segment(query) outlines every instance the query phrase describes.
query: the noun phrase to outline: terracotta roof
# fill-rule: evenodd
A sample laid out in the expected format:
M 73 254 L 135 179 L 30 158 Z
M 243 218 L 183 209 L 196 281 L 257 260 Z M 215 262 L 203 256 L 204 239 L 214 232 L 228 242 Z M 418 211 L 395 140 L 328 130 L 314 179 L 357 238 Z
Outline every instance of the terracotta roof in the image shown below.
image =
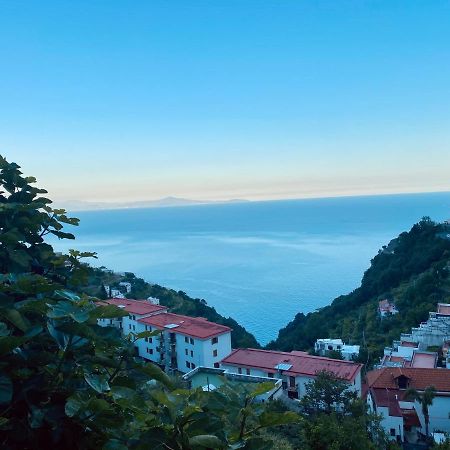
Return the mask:
M 411 363 L 411 367 L 416 368 L 435 368 L 437 361 L 437 353 L 415 351 Z M 450 377 L 450 372 L 449 375 Z
M 397 389 L 372 388 L 370 392 L 374 400 L 377 407 L 387 407 L 389 411 L 389 415 L 392 416 L 401 417 L 402 413 L 399 405 L 399 401 L 402 401 L 404 397 L 406 391 L 401 391 Z
M 360 370 L 363 365 L 347 361 L 309 355 L 303 352 L 294 352 L 290 353 L 286 352 L 274 351 L 247 348 L 245 349 L 236 349 L 232 353 L 222 360 L 222 364 L 262 369 L 270 373 L 278 372 L 275 367 L 279 364 L 285 364 L 290 367 L 282 372 L 289 376 L 303 375 L 312 376 L 323 370 L 332 372 L 337 376 L 348 381 L 352 381 Z
M 443 315 L 449 315 L 450 317 L 450 304 L 438 303 L 438 306 L 437 313 Z
M 368 372 L 366 378 L 369 388 L 390 389 L 398 389 L 395 379 L 402 375 L 410 378 L 409 386 L 418 390 L 423 390 L 429 386 L 434 386 L 438 392 L 446 392 L 450 393 L 450 370 L 446 369 L 426 368 L 400 368 L 395 367 L 391 368 L 382 368 Z
M 153 326 L 160 329 L 167 328 L 177 333 L 203 339 L 213 337 L 228 332 L 232 331 L 232 329 L 226 326 L 211 322 L 203 318 L 196 318 L 170 313 L 161 313 L 146 318 L 140 319 L 139 322 Z
M 401 341 L 401 345 L 402 347 L 406 347 L 417 348 L 418 347 L 418 343 L 414 342 L 406 341 Z
M 124 310 L 129 313 L 141 315 L 150 314 L 161 311 L 167 310 L 167 307 L 153 304 L 145 300 L 137 300 L 117 298 L 113 298 L 104 301 L 105 303 L 118 306 L 119 307 L 124 306 Z

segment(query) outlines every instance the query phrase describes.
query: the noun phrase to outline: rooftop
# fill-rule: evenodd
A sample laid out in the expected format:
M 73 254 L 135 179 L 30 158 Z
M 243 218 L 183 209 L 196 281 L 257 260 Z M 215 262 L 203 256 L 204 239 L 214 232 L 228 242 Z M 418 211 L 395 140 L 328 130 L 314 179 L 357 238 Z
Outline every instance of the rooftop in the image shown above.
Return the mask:
M 437 361 L 437 353 L 433 352 L 415 351 L 411 363 L 411 367 L 416 368 L 435 368 Z M 450 373 L 448 375 L 450 378 Z
M 277 367 L 290 367 L 282 371 L 288 376 L 305 375 L 315 375 L 319 372 L 324 370 L 332 372 L 340 378 L 350 381 L 352 381 L 360 370 L 362 365 L 351 362 L 322 357 L 312 356 L 302 352 L 291 352 L 293 353 L 246 348 L 248 349 L 236 349 L 220 362 L 223 364 L 263 369 L 269 373 L 277 373 Z
M 450 304 L 438 303 L 437 313 L 443 315 L 450 316 Z
M 123 307 L 124 310 L 129 313 L 141 315 L 150 314 L 161 311 L 167 310 L 167 307 L 153 304 L 146 300 L 138 300 L 119 298 L 114 298 L 103 301 L 105 303 L 113 305 L 120 307 Z
M 434 386 L 438 392 L 443 392 L 450 393 L 450 370 L 446 369 L 430 368 L 406 368 L 388 367 L 371 371 L 367 373 L 367 383 L 369 388 L 381 389 L 398 390 L 398 386 L 396 380 L 399 376 L 403 376 L 409 379 L 408 387 L 414 388 L 420 391 L 430 386 Z
M 215 323 L 203 318 L 195 318 L 187 316 L 170 313 L 161 313 L 156 315 L 145 318 L 139 320 L 139 322 L 161 329 L 170 329 L 177 333 L 202 339 L 206 339 L 212 337 L 231 331 L 229 327 Z

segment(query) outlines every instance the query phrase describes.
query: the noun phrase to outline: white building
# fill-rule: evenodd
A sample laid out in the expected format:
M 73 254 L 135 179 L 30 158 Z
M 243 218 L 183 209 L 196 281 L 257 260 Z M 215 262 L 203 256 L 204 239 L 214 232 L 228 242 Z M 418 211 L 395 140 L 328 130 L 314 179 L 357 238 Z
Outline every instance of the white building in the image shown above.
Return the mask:
M 118 319 L 99 319 L 98 323 L 102 326 L 113 326 L 122 330 L 125 335 L 132 333 L 137 334 L 144 331 L 160 331 L 156 336 L 139 339 L 135 343 L 138 355 L 162 366 L 168 371 L 179 371 L 185 373 L 199 366 L 219 368 L 220 361 L 231 352 L 231 328 L 211 322 L 203 318 L 196 318 L 168 313 L 167 307 L 153 304 L 150 300 L 134 300 L 118 298 L 105 300 L 104 303 L 114 305 L 124 309 L 129 315 Z
M 414 368 L 385 368 L 372 371 L 367 374 L 367 384 L 365 388 L 369 409 L 383 416 L 382 425 L 390 437 L 394 440 L 413 443 L 417 441 L 417 432 L 425 433 L 425 422 L 422 412 L 421 406 L 418 402 L 406 397 L 407 388 L 414 388 L 420 393 L 424 391 L 426 387 L 434 386 L 436 390 L 436 395 L 431 406 L 429 406 L 429 432 L 440 431 L 450 432 L 450 372 L 446 369 Z
M 176 370 L 185 373 L 199 366 L 219 368 L 221 360 L 231 352 L 231 328 L 211 322 L 203 318 L 196 318 L 170 313 L 154 315 L 139 320 L 137 332 L 158 330 L 162 332 L 156 337 L 139 340 L 137 344 L 139 355 L 163 366 L 168 370 Z
M 381 318 L 383 318 L 387 316 L 392 315 L 398 314 L 399 311 L 397 309 L 394 303 L 393 303 L 386 299 L 379 301 L 378 310 L 378 312 Z
M 347 345 L 343 343 L 342 339 L 317 339 L 315 345 L 315 352 L 322 356 L 327 356 L 328 352 L 332 351 L 336 351 L 341 353 L 342 357 L 346 360 L 350 361 L 359 356 L 360 345 Z
M 125 288 L 126 292 L 126 293 L 130 293 L 132 288 L 132 284 L 129 282 L 119 282 L 119 286 L 121 286 Z
M 102 303 L 114 305 L 125 310 L 129 315 L 121 318 L 113 319 L 99 319 L 97 323 L 101 326 L 113 326 L 122 330 L 122 332 L 126 335 L 132 332 L 137 333 L 139 327 L 138 320 L 156 314 L 167 312 L 167 307 L 156 305 L 153 304 L 144 300 L 136 300 L 121 298 L 112 298 L 105 301 Z
M 362 365 L 351 362 L 309 355 L 305 352 L 295 351 L 290 353 L 247 348 L 235 350 L 221 361 L 221 368 L 226 369 L 227 372 L 261 377 L 278 378 L 282 380 L 283 388 L 291 398 L 300 398 L 306 393 L 306 384 L 313 380 L 319 371 L 328 371 L 333 373 L 338 377 L 345 380 L 349 383 L 349 388 L 356 392 L 361 397 L 361 371 Z

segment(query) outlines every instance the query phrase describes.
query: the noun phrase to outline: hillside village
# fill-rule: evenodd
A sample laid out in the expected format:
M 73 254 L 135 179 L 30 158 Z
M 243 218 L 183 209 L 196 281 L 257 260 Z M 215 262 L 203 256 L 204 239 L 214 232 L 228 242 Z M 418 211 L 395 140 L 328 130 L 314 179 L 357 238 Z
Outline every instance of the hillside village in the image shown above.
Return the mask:
M 322 372 L 331 373 L 348 384 L 348 389 L 367 402 L 369 411 L 382 415 L 381 425 L 392 440 L 404 444 L 425 445 L 426 435 L 432 435 L 438 443 L 450 430 L 450 355 L 448 351 L 450 344 L 450 304 L 438 303 L 436 311 L 430 312 L 428 321 L 420 324 L 409 333 L 402 334 L 385 352 L 380 361 L 372 370 L 366 371 L 363 364 L 353 361 L 358 357 L 360 346 L 343 344 L 342 339 L 323 338 L 316 341 L 314 354 L 295 350 L 288 352 L 255 348 L 231 348 L 232 329 L 207 320 L 201 317 L 191 317 L 172 313 L 154 297 L 143 300 L 128 299 L 124 296 L 132 291 L 132 283 L 120 282 L 117 289 L 105 286 L 106 293 L 121 295 L 103 300 L 104 304 L 116 305 L 129 314 L 121 319 L 99 319 L 99 325 L 117 327 L 124 335 L 137 334 L 146 331 L 156 333 L 152 336 L 135 340 L 136 353 L 143 358 L 157 364 L 169 373 L 180 373 L 188 386 L 201 388 L 206 391 L 216 390 L 223 382 L 256 383 L 273 383 L 273 388 L 259 399 L 263 401 L 279 399 L 291 409 L 298 410 L 300 401 L 306 392 L 306 387 Z M 378 311 L 381 321 L 400 312 L 390 300 L 381 300 L 378 306 Z M 424 409 L 421 396 L 433 389 L 432 401 Z

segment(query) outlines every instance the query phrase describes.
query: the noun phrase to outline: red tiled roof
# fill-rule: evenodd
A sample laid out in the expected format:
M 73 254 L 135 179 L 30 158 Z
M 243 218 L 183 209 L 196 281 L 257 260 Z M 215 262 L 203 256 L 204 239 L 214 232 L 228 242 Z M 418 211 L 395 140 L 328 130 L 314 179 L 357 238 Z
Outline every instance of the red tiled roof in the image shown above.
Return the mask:
M 274 367 L 281 363 L 293 365 L 287 370 L 282 372 L 288 376 L 305 375 L 310 376 L 324 370 L 332 372 L 337 376 L 348 381 L 352 381 L 360 370 L 362 365 L 351 362 L 309 355 L 302 352 L 291 352 L 293 353 L 246 348 L 248 349 L 236 349 L 232 353 L 222 360 L 222 363 L 231 365 L 262 369 L 273 374 L 278 370 Z
M 411 362 L 411 367 L 416 368 L 434 368 L 436 367 L 437 359 L 437 353 L 423 352 L 415 351 L 413 355 L 413 358 Z M 449 375 L 450 377 L 450 372 Z
M 396 381 L 397 378 L 402 375 L 409 378 L 409 387 L 419 390 L 423 390 L 427 387 L 434 386 L 436 391 L 450 393 L 450 370 L 446 369 L 426 368 L 382 368 L 368 372 L 366 377 L 369 388 L 377 388 L 382 389 L 397 390 L 398 388 Z
M 224 333 L 232 331 L 229 327 L 212 322 L 209 321 L 203 318 L 196 318 L 170 313 L 162 313 L 145 318 L 139 320 L 139 322 L 153 326 L 160 329 L 164 329 L 168 325 L 176 325 L 176 327 L 170 328 L 174 332 L 202 339 L 213 337 Z
M 448 304 L 438 303 L 438 311 L 437 309 L 438 314 L 445 315 L 450 315 L 450 304 Z
M 387 407 L 389 410 L 389 415 L 392 416 L 401 417 L 402 413 L 399 405 L 399 401 L 402 401 L 404 397 L 406 391 L 402 391 L 395 389 L 371 388 L 370 391 L 377 407 Z
M 104 301 L 105 303 L 117 306 L 124 306 L 124 310 L 129 313 L 141 315 L 149 314 L 161 311 L 167 310 L 167 307 L 153 304 L 145 300 L 137 300 L 117 298 L 113 298 Z
M 407 427 L 421 427 L 421 424 L 419 418 L 415 409 L 401 409 L 401 413 L 403 417 L 404 421 L 404 426 Z

